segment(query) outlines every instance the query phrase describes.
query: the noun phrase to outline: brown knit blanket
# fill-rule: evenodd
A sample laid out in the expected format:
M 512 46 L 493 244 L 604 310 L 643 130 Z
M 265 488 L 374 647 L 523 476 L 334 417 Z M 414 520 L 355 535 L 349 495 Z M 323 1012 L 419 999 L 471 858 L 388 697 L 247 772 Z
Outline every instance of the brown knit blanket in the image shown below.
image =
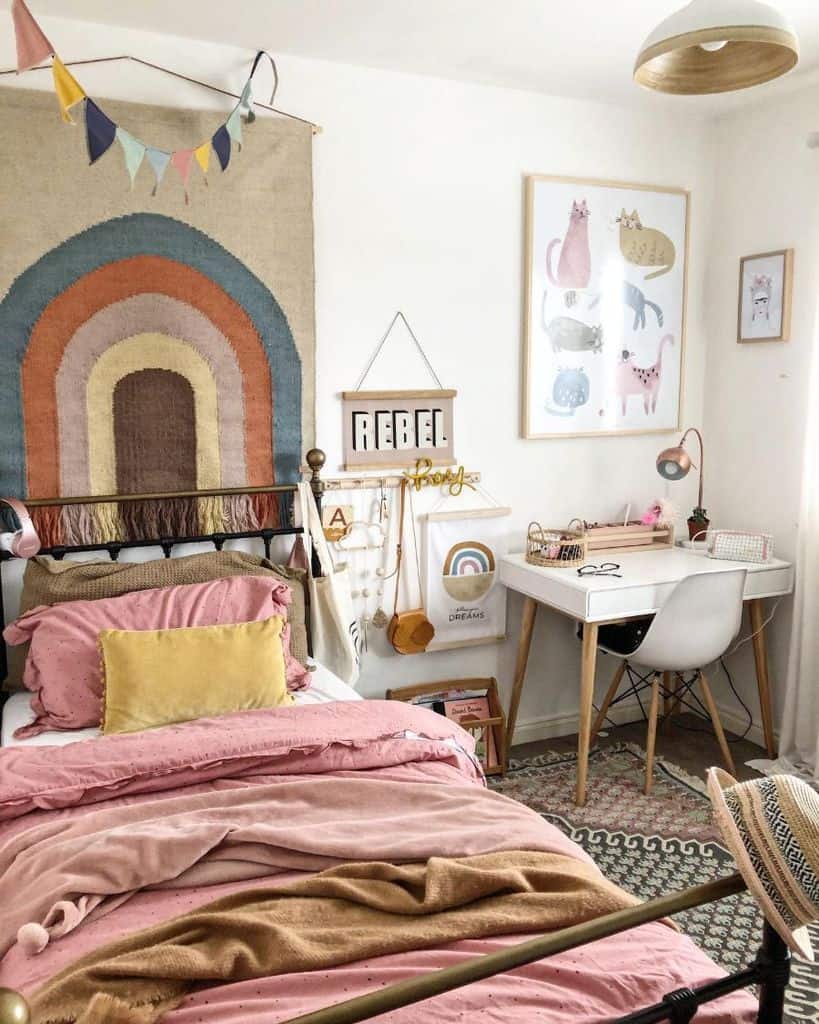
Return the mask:
M 426 949 L 455 941 L 522 932 L 547 932 L 582 922 L 640 902 L 604 878 L 594 866 L 562 855 L 537 852 L 504 852 L 453 859 L 431 858 L 427 863 L 397 866 L 382 862 L 350 863 L 277 888 L 257 888 L 234 894 L 194 911 L 104 946 L 59 973 L 33 996 L 32 1024 L 150 1024 L 179 1004 L 193 989 L 278 974 L 324 969 L 370 957 Z

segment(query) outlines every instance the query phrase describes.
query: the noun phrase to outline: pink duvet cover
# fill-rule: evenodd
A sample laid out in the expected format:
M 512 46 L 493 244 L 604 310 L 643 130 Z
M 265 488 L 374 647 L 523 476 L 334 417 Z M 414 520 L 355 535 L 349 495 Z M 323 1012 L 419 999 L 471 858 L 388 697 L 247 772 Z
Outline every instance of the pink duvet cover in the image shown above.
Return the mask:
M 472 756 L 472 738 L 457 725 L 428 711 L 393 702 L 369 701 L 248 712 L 130 735 L 106 737 L 58 748 L 0 749 L 0 948 L 9 947 L 0 961 L 0 983 L 29 994 L 55 972 L 98 945 L 257 883 L 248 877 L 274 873 L 273 884 L 294 878 L 293 866 L 313 870 L 339 860 L 408 859 L 518 848 L 547 849 L 587 859 L 580 848 L 526 807 L 487 791 Z M 379 1024 L 442 1023 L 460 1020 L 522 1024 L 547 1021 L 603 1022 L 654 1002 L 677 987 L 699 985 L 723 973 L 684 936 L 656 922 L 378 1018 Z M 520 935 L 460 942 L 435 951 L 379 958 L 318 973 L 294 974 L 203 990 L 166 1017 L 169 1024 L 239 1024 L 254 1019 L 279 1024 L 307 1011 L 522 940 Z M 92 898 L 91 914 L 75 913 L 64 936 L 58 927 L 41 953 L 29 956 L 15 939 L 21 921 L 39 927 L 57 903 L 76 909 Z M 698 1022 L 751 1022 L 756 1018 L 754 1001 L 739 992 L 701 1009 Z M 193 866 L 180 862 L 181 836 L 200 835 L 203 819 L 210 830 Z M 133 844 L 146 844 L 137 857 L 127 855 L 129 829 Z M 245 817 L 255 802 L 261 809 L 252 820 Z

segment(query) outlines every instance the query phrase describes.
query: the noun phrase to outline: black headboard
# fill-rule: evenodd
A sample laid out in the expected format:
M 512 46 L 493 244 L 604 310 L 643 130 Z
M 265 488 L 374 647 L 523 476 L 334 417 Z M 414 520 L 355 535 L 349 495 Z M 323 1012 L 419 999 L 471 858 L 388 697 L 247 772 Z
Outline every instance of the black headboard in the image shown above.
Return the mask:
M 234 532 L 220 532 L 196 535 L 144 537 L 84 544 L 55 546 L 41 549 L 38 554 L 49 555 L 60 561 L 69 553 L 106 552 L 111 560 L 116 561 L 122 550 L 133 548 L 160 547 L 165 558 L 172 557 L 174 547 L 185 544 L 211 543 L 217 551 L 222 550 L 226 542 L 241 539 L 262 539 L 266 557 L 270 558 L 272 541 L 275 537 L 302 534 L 304 528 L 295 525 L 293 500 L 297 489 L 297 484 L 279 484 L 264 488 L 255 488 L 257 492 L 272 493 L 279 496 L 283 505 L 281 520 L 289 525 Z M 310 472 L 309 482 L 320 510 L 323 490 L 321 472 L 326 460 L 325 453 L 319 449 L 311 449 L 305 456 Z M 2 570 L 5 563 L 15 560 L 15 556 L 6 551 L 0 551 L 0 629 L 5 623 Z M 8 668 L 6 642 L 0 638 L 0 684 L 6 679 Z M 37 504 L 58 506 L 69 502 L 55 499 Z M 314 554 L 312 568 L 314 576 L 322 574 Z M 9 695 L 0 689 L 0 707 Z M 212 490 L 207 495 L 219 495 L 231 492 Z M 160 501 L 177 496 L 167 495 L 152 500 Z M 104 500 L 127 501 L 128 497 Z

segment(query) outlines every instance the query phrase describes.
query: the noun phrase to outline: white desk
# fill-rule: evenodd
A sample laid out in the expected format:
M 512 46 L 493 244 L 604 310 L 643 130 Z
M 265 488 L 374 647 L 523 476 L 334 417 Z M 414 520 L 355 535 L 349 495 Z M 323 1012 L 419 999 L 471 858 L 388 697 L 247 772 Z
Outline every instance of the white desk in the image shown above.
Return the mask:
M 507 755 L 513 737 L 538 605 L 542 604 L 585 624 L 582 645 L 576 803 L 583 805 L 585 800 L 599 624 L 656 613 L 680 579 L 694 573 L 723 571 L 734 568 L 748 569 L 745 596 L 749 609 L 764 734 L 768 755 L 774 758 L 775 752 L 762 599 L 789 594 L 793 588 L 793 566 L 778 559 L 766 564 L 747 563 L 710 559 L 704 554 L 679 547 L 659 551 L 595 553 L 588 562 L 619 562 L 622 578 L 602 576 L 578 576 L 576 569 L 541 568 L 527 563 L 523 554 L 507 556 L 501 560 L 500 579 L 508 587 L 525 595 L 515 674 L 507 724 Z

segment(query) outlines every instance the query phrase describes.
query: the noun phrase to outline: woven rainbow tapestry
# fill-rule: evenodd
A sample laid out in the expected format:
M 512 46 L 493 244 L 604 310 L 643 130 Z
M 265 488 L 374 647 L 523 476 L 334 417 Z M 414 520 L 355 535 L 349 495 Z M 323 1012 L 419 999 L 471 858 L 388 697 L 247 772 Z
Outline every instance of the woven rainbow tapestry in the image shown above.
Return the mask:
M 14 157 L 0 163 L 0 238 L 0 494 L 25 498 L 145 494 L 264 486 L 296 480 L 303 451 L 313 443 L 314 340 L 311 133 L 309 126 L 259 117 L 245 144 L 252 158 L 232 164 L 227 175 L 211 182 L 209 202 L 186 206 L 182 181 L 154 197 L 122 191 L 122 161 L 103 157 L 89 173 L 84 141 L 79 132 L 55 132 L 53 96 L 6 88 L 0 101 L 0 146 Z M 51 506 L 34 510 L 43 546 L 252 529 L 279 523 L 279 507 L 269 494 L 238 494 L 221 497 Z M 107 107 L 152 138 L 200 136 L 220 115 L 110 102 Z

